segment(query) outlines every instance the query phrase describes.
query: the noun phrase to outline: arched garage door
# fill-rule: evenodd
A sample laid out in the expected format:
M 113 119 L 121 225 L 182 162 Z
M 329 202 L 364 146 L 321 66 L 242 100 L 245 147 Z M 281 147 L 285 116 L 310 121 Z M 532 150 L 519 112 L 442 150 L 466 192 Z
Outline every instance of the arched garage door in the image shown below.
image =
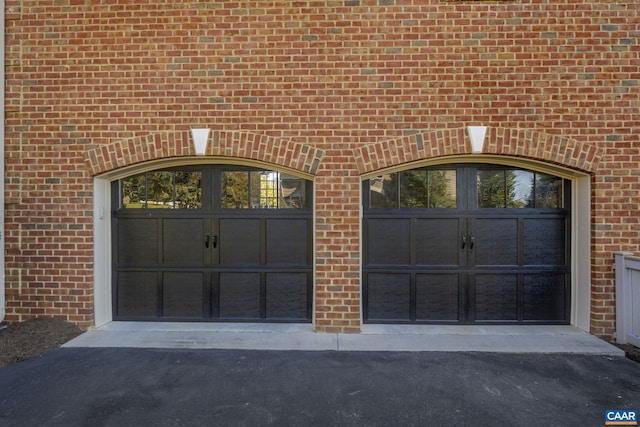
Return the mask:
M 417 169 L 375 177 L 364 182 L 364 217 L 363 310 L 366 323 L 568 323 L 570 312 L 570 193 L 570 183 L 561 178 L 528 170 L 492 165 L 449 165 L 445 167 Z
M 190 320 L 267 322 L 271 321 L 310 322 L 312 305 L 312 186 L 310 181 L 275 171 L 241 167 L 198 167 L 150 171 L 117 181 L 112 184 L 113 215 L 113 319 L 118 320 Z

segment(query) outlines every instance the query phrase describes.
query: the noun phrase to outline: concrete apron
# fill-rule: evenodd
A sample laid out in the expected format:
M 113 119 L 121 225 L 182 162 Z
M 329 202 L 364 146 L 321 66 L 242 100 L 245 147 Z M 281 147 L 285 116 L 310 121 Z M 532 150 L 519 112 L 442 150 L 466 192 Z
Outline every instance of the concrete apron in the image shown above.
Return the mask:
M 89 331 L 66 343 L 62 347 L 118 347 L 141 348 L 285 350 L 322 351 L 409 351 L 532 353 L 572 353 L 624 357 L 624 351 L 588 333 L 568 325 L 548 326 L 526 325 L 515 326 L 481 325 L 448 326 L 430 325 L 363 325 L 361 334 L 314 333 L 310 324 L 269 324 L 211 323 L 124 322 L 111 322 L 96 329 Z

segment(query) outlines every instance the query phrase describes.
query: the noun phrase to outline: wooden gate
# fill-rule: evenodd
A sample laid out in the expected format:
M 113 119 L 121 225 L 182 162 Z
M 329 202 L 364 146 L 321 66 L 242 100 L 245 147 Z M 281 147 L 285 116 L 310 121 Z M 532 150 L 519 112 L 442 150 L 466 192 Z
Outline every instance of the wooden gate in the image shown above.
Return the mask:
M 640 347 L 640 257 L 634 257 L 631 253 L 619 252 L 615 254 L 616 284 L 616 322 L 617 326 L 616 335 L 617 342 L 620 344 L 628 343 Z

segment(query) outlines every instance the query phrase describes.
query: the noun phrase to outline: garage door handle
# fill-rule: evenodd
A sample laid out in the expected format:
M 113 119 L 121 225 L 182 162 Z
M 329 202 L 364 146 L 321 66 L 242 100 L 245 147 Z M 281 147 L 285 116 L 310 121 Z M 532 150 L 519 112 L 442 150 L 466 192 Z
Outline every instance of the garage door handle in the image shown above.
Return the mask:
M 214 249 L 218 247 L 218 236 L 211 236 L 207 235 L 205 236 L 204 237 L 204 247 L 208 249 L 209 249 L 210 244 L 211 246 L 212 244 Z
M 206 235 L 205 238 L 205 247 L 208 248 L 209 248 L 212 243 L 213 247 L 213 248 L 217 248 L 217 236 L 213 235 L 215 236 Z
M 462 235 L 461 238 L 461 249 L 465 249 L 466 245 L 466 235 Z
M 469 244 L 470 250 L 473 249 L 475 242 L 475 236 L 472 234 L 471 233 L 470 240 L 470 246 Z

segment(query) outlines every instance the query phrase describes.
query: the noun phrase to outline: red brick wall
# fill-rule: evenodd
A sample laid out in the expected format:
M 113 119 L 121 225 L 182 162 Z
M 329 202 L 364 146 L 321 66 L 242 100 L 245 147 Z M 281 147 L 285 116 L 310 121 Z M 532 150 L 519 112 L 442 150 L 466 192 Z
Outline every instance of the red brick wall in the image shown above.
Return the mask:
M 513 138 L 505 147 L 490 139 L 496 152 L 551 161 L 593 172 L 592 332 L 610 337 L 615 327 L 612 250 L 637 251 L 640 229 L 640 145 L 638 134 L 640 119 L 640 5 L 636 1 L 526 0 L 504 2 L 415 0 L 232 1 L 70 0 L 6 0 L 6 246 L 7 320 L 19 320 L 40 315 L 55 315 L 88 327 L 92 322 L 92 173 L 141 159 L 121 153 L 124 163 L 109 159 L 101 166 L 89 156 L 129 141 L 169 141 L 157 135 L 186 135 L 190 126 L 209 127 L 215 131 L 257 137 L 281 147 L 302 147 L 322 154 L 316 174 L 316 285 L 317 329 L 323 331 L 357 331 L 359 327 L 359 237 L 360 173 L 373 168 L 358 157 L 388 143 L 402 147 L 403 139 L 445 130 L 459 136 L 450 142 L 460 148 L 464 127 L 473 124 L 488 125 L 492 136 L 535 134 L 536 138 Z M 543 153 L 530 146 L 541 139 L 571 154 L 566 158 Z M 273 156 L 265 152 L 261 160 L 273 162 Z M 294 164 L 290 157 L 276 164 Z

